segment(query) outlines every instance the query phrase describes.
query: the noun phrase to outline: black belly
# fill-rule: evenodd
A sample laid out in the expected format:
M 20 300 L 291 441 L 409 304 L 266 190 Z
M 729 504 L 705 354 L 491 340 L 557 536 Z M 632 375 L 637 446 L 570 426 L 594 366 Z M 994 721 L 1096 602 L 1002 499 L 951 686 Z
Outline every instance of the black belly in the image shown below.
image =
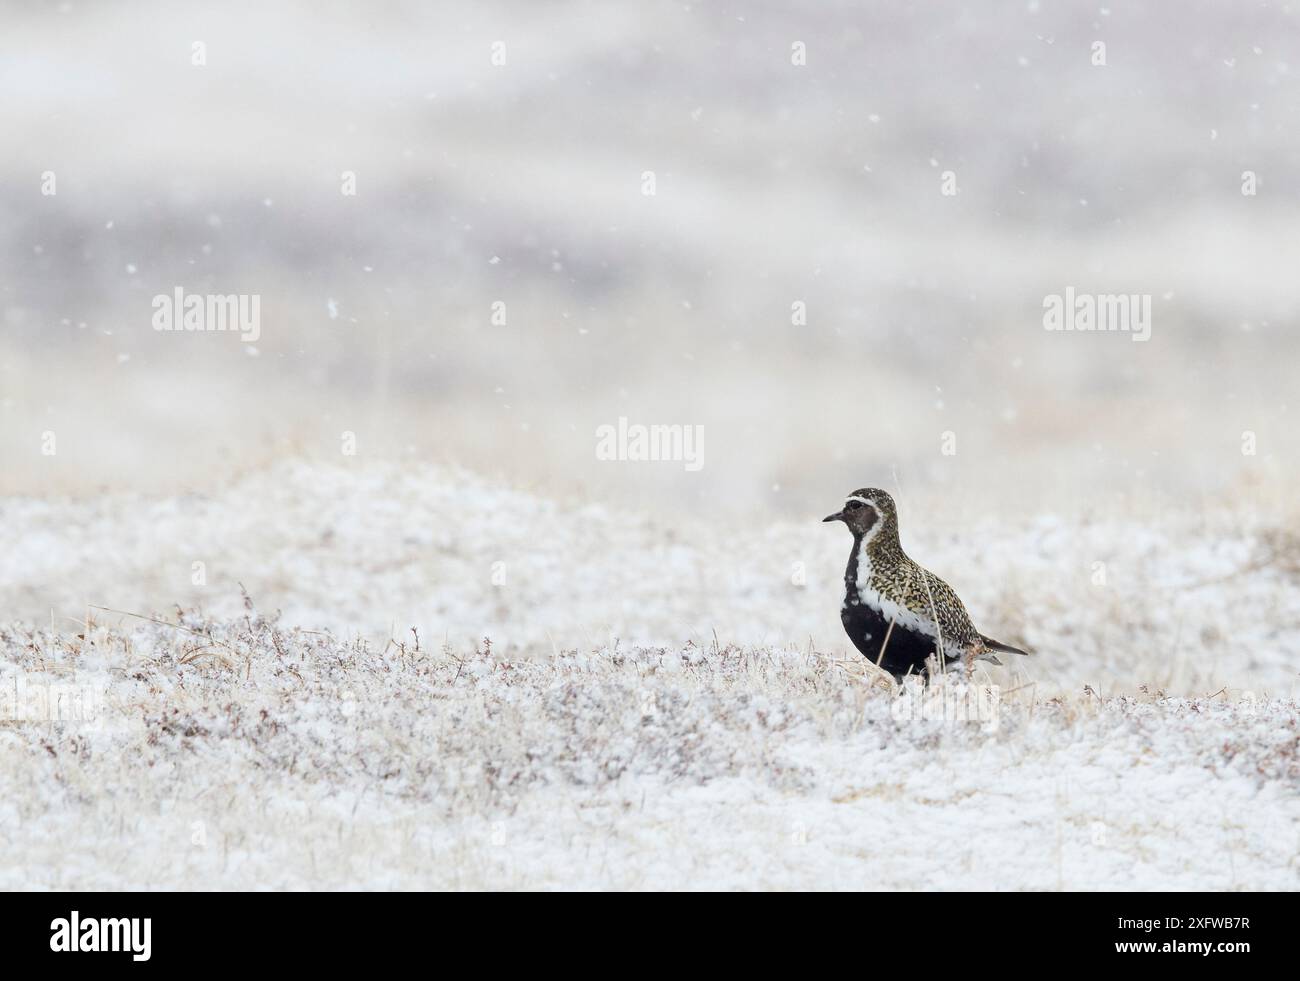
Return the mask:
M 844 607 L 841 614 L 842 623 L 849 637 L 860 652 L 868 659 L 896 677 L 901 678 L 909 673 L 920 674 L 924 672 L 926 660 L 934 653 L 935 643 L 933 638 L 895 622 L 891 633 L 889 621 L 878 611 L 867 605 L 855 603 Z

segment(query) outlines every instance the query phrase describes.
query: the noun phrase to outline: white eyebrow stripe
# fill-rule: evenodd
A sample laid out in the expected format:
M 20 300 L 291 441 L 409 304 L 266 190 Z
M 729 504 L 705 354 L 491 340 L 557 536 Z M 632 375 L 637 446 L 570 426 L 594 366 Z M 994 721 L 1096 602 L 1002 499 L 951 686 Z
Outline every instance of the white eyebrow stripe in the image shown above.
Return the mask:
M 863 504 L 872 505 L 874 506 L 874 502 L 859 496 L 851 495 L 846 498 L 846 503 L 849 501 L 857 501 Z

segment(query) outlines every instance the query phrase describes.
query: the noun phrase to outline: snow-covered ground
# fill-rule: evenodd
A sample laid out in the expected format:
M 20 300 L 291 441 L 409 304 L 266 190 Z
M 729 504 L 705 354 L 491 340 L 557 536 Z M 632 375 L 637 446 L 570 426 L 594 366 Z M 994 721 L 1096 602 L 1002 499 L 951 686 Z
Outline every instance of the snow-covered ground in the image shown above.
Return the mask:
M 845 650 L 838 614 L 849 539 L 843 528 L 819 522 L 841 493 L 800 523 L 701 522 L 559 501 L 460 470 L 357 459 L 346 465 L 287 463 L 249 474 L 207 494 L 171 498 L 109 493 L 74 501 L 46 498 L 0 498 L 6 545 L 0 552 L 0 608 L 6 615 L 69 630 L 93 606 L 138 613 L 190 606 L 223 618 L 242 612 L 241 584 L 262 611 L 282 611 L 285 622 L 383 642 L 415 627 L 427 641 L 464 650 L 487 634 L 501 654 L 536 654 L 614 644 L 734 644 Z M 1180 694 L 1212 693 L 1225 685 L 1291 697 L 1300 692 L 1300 542 L 1287 515 L 1222 508 L 1122 517 L 1075 515 L 988 516 L 964 528 L 944 500 L 900 496 L 902 541 L 913 557 L 951 583 L 985 633 L 1039 652 L 1015 666 L 1052 691 L 1131 690 L 1142 684 Z
M 354 467 L 287 464 L 247 476 L 205 497 L 0 501 L 7 541 L 0 562 L 0 708 L 12 719 L 0 725 L 0 887 L 175 887 L 1295 888 L 1300 885 L 1300 734 L 1295 686 L 1300 579 L 1285 522 L 1206 512 L 1139 521 L 1030 517 L 957 533 L 931 522 L 904 523 L 904 545 L 955 585 L 985 631 L 1037 650 L 1018 670 L 981 673 L 979 695 L 923 706 L 914 692 L 896 696 L 846 651 L 835 617 L 846 539 L 815 521 L 754 529 L 662 523 L 641 515 L 554 501 L 453 469 L 358 462 Z M 62 695 L 63 722 L 48 718 L 50 695 Z M 94 606 L 167 619 L 169 627 Z
M 988 888 L 1288 889 L 1297 887 L 1297 708 L 1294 701 L 1124 697 L 1041 700 L 1024 690 L 1006 695 L 972 720 L 926 718 L 913 697 L 894 698 L 864 678 L 860 667 L 813 654 L 700 647 L 570 654 L 528 662 L 360 643 L 286 630 L 255 616 L 214 626 L 188 621 L 205 638 L 150 625 L 122 631 L 97 626 L 86 639 L 4 631 L 5 654 L 27 672 L 27 689 L 76 678 L 88 706 L 101 689 L 106 700 L 93 724 L 6 726 L 0 733 L 0 823 L 8 843 L 0 885 L 7 887 L 365 887 Z

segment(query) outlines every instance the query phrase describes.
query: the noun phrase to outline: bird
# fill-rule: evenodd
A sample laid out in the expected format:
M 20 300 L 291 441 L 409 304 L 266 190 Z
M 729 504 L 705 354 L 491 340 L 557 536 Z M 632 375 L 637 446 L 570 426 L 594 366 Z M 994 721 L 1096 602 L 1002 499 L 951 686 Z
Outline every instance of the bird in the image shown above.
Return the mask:
M 1029 652 L 979 633 L 961 601 L 948 584 L 909 558 L 901 547 L 896 506 L 892 496 L 878 488 L 862 488 L 848 495 L 841 510 L 824 518 L 823 522 L 844 522 L 854 539 L 845 574 L 845 594 L 840 619 L 851 641 L 868 660 L 891 674 L 900 685 L 908 675 L 920 675 L 924 684 L 928 674 L 954 666 L 968 672 L 976 659 L 1001 664 L 995 653 L 1025 655 Z

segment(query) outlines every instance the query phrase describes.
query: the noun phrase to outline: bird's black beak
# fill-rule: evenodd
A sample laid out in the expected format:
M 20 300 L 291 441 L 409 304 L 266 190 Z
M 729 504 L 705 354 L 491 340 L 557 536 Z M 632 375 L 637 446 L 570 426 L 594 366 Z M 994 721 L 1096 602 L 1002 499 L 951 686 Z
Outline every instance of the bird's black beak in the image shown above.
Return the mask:
M 823 520 L 823 522 L 842 521 L 846 519 L 843 511 L 826 516 Z

